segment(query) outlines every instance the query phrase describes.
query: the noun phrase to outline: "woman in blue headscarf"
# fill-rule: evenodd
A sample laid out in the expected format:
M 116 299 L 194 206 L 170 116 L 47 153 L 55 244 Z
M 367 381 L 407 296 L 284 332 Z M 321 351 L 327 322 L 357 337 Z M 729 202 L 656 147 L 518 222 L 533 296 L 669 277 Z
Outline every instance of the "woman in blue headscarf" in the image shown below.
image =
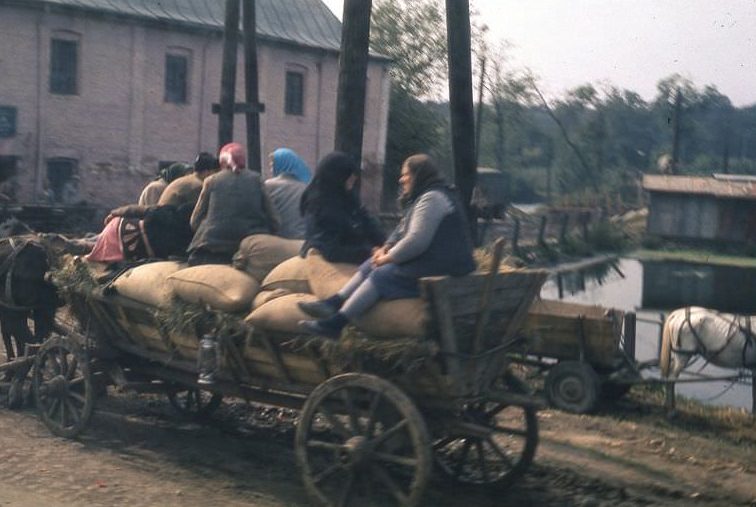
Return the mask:
M 303 239 L 305 234 L 305 227 L 303 218 L 300 213 L 299 204 L 303 193 L 311 178 L 311 172 L 307 165 L 293 150 L 286 148 L 278 148 L 270 154 L 270 165 L 273 177 L 265 181 L 265 186 L 273 206 L 279 214 L 280 220 L 280 226 L 278 234 L 283 237 L 291 239 Z

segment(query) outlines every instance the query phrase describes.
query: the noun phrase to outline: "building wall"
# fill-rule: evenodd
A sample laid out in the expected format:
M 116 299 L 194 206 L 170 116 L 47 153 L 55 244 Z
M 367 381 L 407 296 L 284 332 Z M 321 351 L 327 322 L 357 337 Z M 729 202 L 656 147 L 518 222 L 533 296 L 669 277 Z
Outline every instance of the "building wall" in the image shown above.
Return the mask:
M 731 242 L 756 242 L 756 201 L 740 199 L 720 199 L 704 195 L 652 192 L 649 207 L 648 230 L 649 234 L 672 238 L 699 240 L 711 240 Z
M 219 102 L 222 55 L 222 36 L 216 32 L 149 25 L 133 20 L 60 14 L 10 6 L 0 6 L 0 104 L 18 107 L 17 135 L 0 140 L 0 154 L 20 157 L 15 182 L 18 200 L 26 202 L 43 198 L 46 187 L 46 163 L 49 158 L 64 157 L 79 160 L 80 197 L 105 208 L 135 201 L 141 189 L 156 173 L 159 161 L 176 160 L 192 161 L 198 151 L 216 151 L 218 116 L 211 113 L 211 104 Z M 335 117 L 339 59 L 335 53 L 258 40 L 258 54 L 260 99 L 267 109 L 261 116 L 261 146 L 264 157 L 276 148 L 285 146 L 296 150 L 314 170 L 317 160 L 333 149 L 335 134 Z M 383 62 L 371 61 L 369 68 L 363 155 L 368 168 L 372 167 L 365 195 L 380 193 L 388 113 L 388 76 Z M 49 92 L 50 38 L 61 33 L 79 40 L 78 94 L 56 95 Z M 164 102 L 165 53 L 178 51 L 189 56 L 189 83 L 187 104 L 176 104 Z M 298 116 L 284 114 L 285 71 L 289 69 L 305 73 L 304 115 Z M 243 49 L 240 45 L 236 102 L 244 102 Z M 246 138 L 244 115 L 235 115 L 235 138 L 243 143 Z

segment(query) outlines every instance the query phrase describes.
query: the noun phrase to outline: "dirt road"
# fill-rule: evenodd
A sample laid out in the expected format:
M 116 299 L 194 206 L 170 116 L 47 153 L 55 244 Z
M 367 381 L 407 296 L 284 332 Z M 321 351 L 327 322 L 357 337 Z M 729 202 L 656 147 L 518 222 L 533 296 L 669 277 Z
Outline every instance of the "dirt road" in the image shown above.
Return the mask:
M 28 507 L 45 506 L 241 506 L 274 507 L 310 505 L 299 480 L 292 447 L 295 412 L 249 407 L 240 402 L 224 403 L 210 424 L 187 423 L 172 413 L 169 404 L 160 398 L 118 394 L 101 402 L 89 428 L 79 440 L 66 440 L 51 436 L 32 411 L 12 412 L 0 406 L 0 506 Z M 510 490 L 458 487 L 436 474 L 425 500 L 425 505 L 442 507 L 461 506 L 495 507 L 532 505 L 547 506 L 756 506 L 756 426 L 744 415 L 706 419 L 687 411 L 672 423 L 666 420 L 659 405 L 649 401 L 648 393 L 631 397 L 595 416 L 576 416 L 548 410 L 540 414 L 541 442 L 532 471 Z

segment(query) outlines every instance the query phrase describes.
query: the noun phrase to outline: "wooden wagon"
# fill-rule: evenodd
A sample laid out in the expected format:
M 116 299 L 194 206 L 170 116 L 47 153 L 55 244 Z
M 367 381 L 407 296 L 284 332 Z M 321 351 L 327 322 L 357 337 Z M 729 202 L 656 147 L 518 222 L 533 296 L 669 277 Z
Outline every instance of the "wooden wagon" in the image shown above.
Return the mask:
M 576 304 L 553 300 L 538 300 L 530 307 L 521 332 L 526 339 L 526 345 L 514 359 L 520 363 L 536 367 L 547 372 L 544 383 L 544 392 L 551 405 L 566 411 L 581 413 L 589 412 L 596 408 L 600 398 L 613 399 L 620 397 L 637 381 L 635 362 L 635 314 L 593 305 Z
M 68 303 L 77 325 L 58 325 L 57 333 L 38 350 L 32 375 L 37 406 L 42 420 L 54 434 L 71 437 L 83 430 L 91 416 L 102 382 L 113 382 L 123 386 L 167 392 L 173 404 L 186 412 L 205 414 L 217 407 L 222 396 L 238 396 L 257 402 L 301 410 L 295 438 L 296 455 L 308 494 L 321 505 L 418 505 L 435 461 L 441 470 L 460 481 L 470 483 L 509 483 L 524 472 L 534 457 L 538 439 L 536 410 L 540 403 L 524 391 L 513 376 L 507 374 L 508 355 L 530 305 L 547 276 L 541 271 L 518 271 L 507 273 L 476 274 L 460 278 L 440 277 L 420 280 L 429 316 L 426 335 L 413 346 L 417 353 L 408 360 L 395 362 L 371 353 L 328 354 L 326 344 L 338 352 L 340 345 L 320 339 L 284 335 L 245 326 L 226 326 L 209 312 L 202 333 L 215 332 L 220 346 L 221 367 L 212 386 L 198 385 L 198 332 L 168 331 L 154 307 L 100 291 L 68 291 Z

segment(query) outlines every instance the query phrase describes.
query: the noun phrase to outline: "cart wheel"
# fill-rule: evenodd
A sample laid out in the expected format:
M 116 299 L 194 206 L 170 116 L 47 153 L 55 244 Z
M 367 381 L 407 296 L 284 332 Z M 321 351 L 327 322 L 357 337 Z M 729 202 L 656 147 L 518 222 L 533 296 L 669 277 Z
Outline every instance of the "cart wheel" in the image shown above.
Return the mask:
M 53 434 L 72 439 L 83 430 L 91 417 L 94 405 L 93 384 L 87 357 L 79 347 L 68 339 L 54 336 L 43 344 L 36 356 L 33 373 L 33 388 L 36 405 L 39 417 Z
M 418 505 L 430 475 L 432 459 L 428 431 L 422 416 L 411 399 L 392 383 L 371 375 L 351 373 L 334 377 L 319 385 L 308 397 L 302 410 L 295 437 L 296 456 L 308 494 L 322 506 L 343 506 L 396 505 L 404 507 Z
M 551 405 L 562 410 L 574 413 L 587 413 L 595 409 L 600 395 L 600 379 L 592 367 L 586 363 L 575 361 L 562 361 L 550 369 L 545 381 L 545 387 L 546 395 Z
M 221 404 L 223 396 L 212 392 L 195 388 L 177 387 L 166 391 L 170 404 L 181 417 L 200 419 L 208 417 L 214 413 Z
M 12 378 L 10 383 L 9 388 L 7 395 L 7 407 L 13 410 L 21 408 L 23 404 L 23 394 L 24 380 L 16 377 Z
M 536 410 L 532 407 L 524 407 L 490 402 L 469 405 L 461 416 L 462 421 L 470 424 L 454 434 L 441 438 L 434 443 L 436 462 L 444 473 L 462 483 L 473 484 L 492 484 L 509 485 L 526 471 L 533 460 L 538 443 L 538 426 Z

